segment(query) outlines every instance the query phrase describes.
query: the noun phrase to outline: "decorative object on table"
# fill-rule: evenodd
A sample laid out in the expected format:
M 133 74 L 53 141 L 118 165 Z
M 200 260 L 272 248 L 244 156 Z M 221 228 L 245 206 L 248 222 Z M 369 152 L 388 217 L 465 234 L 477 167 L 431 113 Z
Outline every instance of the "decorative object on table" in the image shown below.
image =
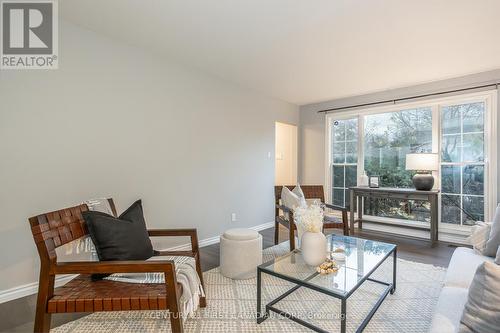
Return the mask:
M 312 205 L 308 207 L 297 207 L 294 212 L 294 217 L 298 232 L 300 242 L 299 244 L 302 251 L 304 260 L 308 265 L 315 266 L 323 262 L 327 256 L 327 241 L 325 236 L 322 232 L 324 213 L 322 207 L 319 205 Z
M 432 153 L 412 153 L 406 155 L 406 170 L 413 170 L 417 172 L 412 179 L 415 189 L 424 191 L 428 191 L 432 189 L 434 185 L 434 178 L 431 171 L 437 171 L 439 164 L 439 159 L 438 154 Z
M 314 202 L 307 206 L 296 207 L 294 211 L 294 221 L 298 232 L 299 244 L 302 237 L 305 232 L 310 232 L 317 233 L 322 231 L 324 215 L 324 210 L 321 204 L 315 203 Z M 298 247 L 300 248 L 300 244 Z
M 379 176 L 370 176 L 369 179 L 369 187 L 372 188 L 379 188 Z
M 325 261 L 316 268 L 316 270 L 319 274 L 324 275 L 330 274 L 338 271 L 339 267 L 335 261 L 331 259 L 328 259 Z
M 359 182 L 359 186 L 364 187 L 369 187 L 369 179 L 366 173 L 366 171 L 364 171 L 363 175 L 360 176 Z
M 346 257 L 345 250 L 341 249 L 342 248 L 338 248 L 330 252 L 330 256 L 333 260 L 340 261 L 344 261 Z

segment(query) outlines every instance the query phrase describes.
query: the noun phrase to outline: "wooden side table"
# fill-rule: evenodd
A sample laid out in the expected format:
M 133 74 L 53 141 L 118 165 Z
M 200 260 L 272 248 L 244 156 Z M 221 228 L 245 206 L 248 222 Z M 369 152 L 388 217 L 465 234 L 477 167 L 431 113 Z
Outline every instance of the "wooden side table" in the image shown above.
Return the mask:
M 358 225 L 359 229 L 362 229 L 362 221 L 363 211 L 362 206 L 363 198 L 375 198 L 398 199 L 409 200 L 426 201 L 430 202 L 431 208 L 430 235 L 430 240 L 434 246 L 438 240 L 438 204 L 439 190 L 423 191 L 405 188 L 380 188 L 358 187 L 360 186 L 350 188 L 350 229 L 351 235 L 354 230 L 354 226 L 355 222 L 354 217 L 354 212 L 355 206 L 357 206 L 358 218 Z M 397 225 L 403 227 L 405 225 Z

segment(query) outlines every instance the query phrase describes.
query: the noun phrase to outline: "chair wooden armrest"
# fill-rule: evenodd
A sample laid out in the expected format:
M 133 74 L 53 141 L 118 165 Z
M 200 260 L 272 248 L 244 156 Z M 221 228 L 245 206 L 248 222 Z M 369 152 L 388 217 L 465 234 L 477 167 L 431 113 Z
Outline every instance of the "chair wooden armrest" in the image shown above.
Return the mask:
M 175 266 L 174 262 L 169 260 L 155 261 L 145 261 L 142 260 L 138 261 L 112 261 L 90 262 L 59 262 L 52 266 L 51 274 L 85 274 L 108 273 L 138 273 L 163 272 L 167 275 L 175 275 Z
M 336 205 L 324 203 L 325 207 L 330 209 L 344 212 L 348 212 L 349 211 L 349 207 L 344 207 Z
M 197 229 L 193 228 L 185 228 L 181 229 L 148 229 L 148 232 L 150 236 L 186 236 L 197 235 Z
M 154 256 L 181 256 L 192 257 L 196 257 L 196 252 L 195 252 L 188 250 L 155 250 L 155 252 Z

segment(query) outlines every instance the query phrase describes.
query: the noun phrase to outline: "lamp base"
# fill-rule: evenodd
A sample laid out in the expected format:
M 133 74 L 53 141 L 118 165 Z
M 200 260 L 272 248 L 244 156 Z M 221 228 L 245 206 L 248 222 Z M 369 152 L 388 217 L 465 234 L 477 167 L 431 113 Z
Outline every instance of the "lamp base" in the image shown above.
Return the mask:
M 429 173 L 418 173 L 413 176 L 412 180 L 416 190 L 428 191 L 432 189 L 434 185 L 434 177 Z

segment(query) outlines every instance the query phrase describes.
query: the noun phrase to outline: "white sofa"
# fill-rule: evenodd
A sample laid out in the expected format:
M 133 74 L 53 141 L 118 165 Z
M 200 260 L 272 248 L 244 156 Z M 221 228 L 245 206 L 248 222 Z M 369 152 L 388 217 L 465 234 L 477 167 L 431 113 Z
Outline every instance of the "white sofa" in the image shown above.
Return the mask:
M 494 258 L 480 255 L 474 250 L 469 248 L 459 247 L 454 251 L 446 275 L 443 288 L 440 294 L 431 325 L 430 333 L 454 333 L 458 331 L 460 321 L 464 307 L 467 301 L 469 287 L 475 274 L 477 267 L 485 261 L 493 262 Z

